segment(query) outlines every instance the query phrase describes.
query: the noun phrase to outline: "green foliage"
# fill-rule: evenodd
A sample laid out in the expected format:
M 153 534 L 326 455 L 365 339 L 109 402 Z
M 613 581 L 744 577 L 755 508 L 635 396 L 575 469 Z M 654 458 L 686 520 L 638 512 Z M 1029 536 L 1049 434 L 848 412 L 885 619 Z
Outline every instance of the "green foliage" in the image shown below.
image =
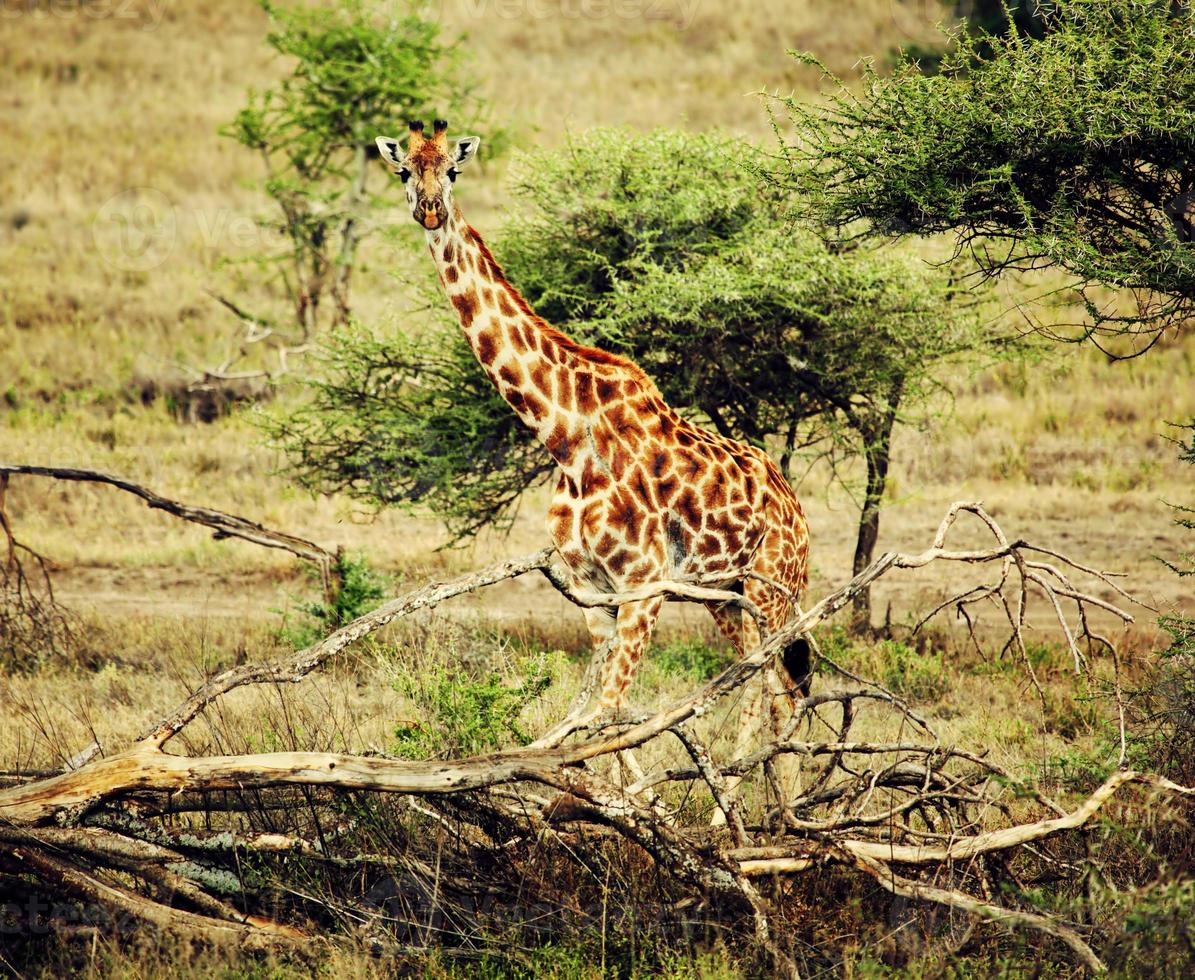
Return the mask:
M 1195 879 L 1187 878 L 1159 883 L 1121 900 L 1127 907 L 1114 940 L 1108 944 L 1104 959 L 1115 974 L 1126 976 L 1176 977 L 1188 975 L 1195 955 Z
M 984 343 L 972 314 L 946 283 L 910 261 L 859 249 L 831 251 L 810 231 L 787 221 L 788 206 L 742 165 L 744 144 L 728 136 L 659 130 L 644 134 L 595 129 L 560 148 L 523 157 L 516 166 L 511 191 L 523 206 L 506 226 L 496 248 L 509 276 L 536 310 L 578 338 L 630 356 L 650 372 L 671 404 L 710 420 L 722 433 L 763 445 L 781 441 L 785 468 L 803 454 L 885 453 L 899 406 L 921 404 L 936 388 L 934 373 L 944 361 Z M 427 504 L 462 538 L 500 517 L 523 490 L 553 470 L 550 459 L 492 390 L 461 335 L 423 329 L 418 340 L 403 335 L 387 342 L 347 332 L 326 351 L 324 379 L 314 385 L 312 404 L 274 429 L 302 483 L 320 490 L 347 490 L 371 500 Z
M 521 155 L 514 163 L 511 184 L 512 195 L 524 206 L 504 227 L 498 251 L 508 274 L 531 305 L 550 322 L 574 323 L 602 317 L 617 282 L 654 268 L 681 269 L 698 256 L 714 254 L 760 225 L 777 220 L 781 201 L 739 161 L 755 148 L 727 135 L 659 129 L 646 133 L 596 128 L 570 140 L 566 147 Z
M 949 292 L 905 260 L 863 252 L 833 254 L 810 232 L 778 225 L 756 228 L 713 256 L 693 258 L 683 269 L 652 265 L 636 278 L 619 284 L 607 317 L 596 325 L 612 343 L 620 340 L 661 382 L 671 400 L 699 408 L 721 431 L 761 443 L 772 434 L 783 434 L 787 444 L 815 445 L 827 439 L 860 453 L 879 436 L 892 402 L 914 403 L 936 387 L 932 369 L 943 359 L 977 345 L 972 319 L 949 303 Z
M 1116 759 L 1115 752 L 1104 751 L 1100 748 L 1093 750 L 1077 747 L 1072 747 L 1049 758 L 1044 767 L 1045 778 L 1070 791 L 1088 794 L 1095 790 L 1113 771 Z
M 842 88 L 822 107 L 787 101 L 795 135 L 782 183 L 806 190 L 819 217 L 839 227 L 855 224 L 888 235 L 953 231 L 985 272 L 1056 265 L 1080 281 L 1130 290 L 1139 302 L 1134 313 L 1120 314 L 1089 301 L 1090 331 L 1158 330 L 1195 312 L 1195 62 L 1195 29 L 1189 4 L 1164 0 L 1060 0 L 1045 12 L 1044 36 L 1035 41 L 1014 32 L 1003 38 L 959 31 L 938 75 L 926 75 L 906 59 L 889 78 L 868 71 L 861 94 Z
M 506 516 L 521 491 L 553 470 L 553 463 L 494 389 L 456 327 L 380 340 L 355 324 L 333 334 L 319 354 L 318 377 L 307 383 L 310 399 L 292 413 L 266 418 L 263 424 L 273 439 L 287 451 L 290 475 L 302 485 L 317 492 L 343 492 L 375 504 L 429 505 L 458 537 L 470 536 L 488 523 Z
M 332 570 L 334 593 L 330 601 L 325 600 L 299 603 L 298 610 L 299 622 L 287 623 L 279 632 L 279 638 L 301 650 L 320 640 L 333 631 L 375 608 L 386 594 L 390 584 L 389 578 L 373 569 L 365 556 L 340 553 Z M 309 576 L 313 582 L 322 585 L 319 573 L 309 569 Z
M 930 651 L 924 653 L 900 641 L 885 639 L 874 642 L 862 641 L 839 624 L 815 634 L 820 652 L 825 657 L 849 669 L 862 672 L 866 676 L 875 678 L 893 692 L 909 699 L 929 702 L 938 700 L 949 691 L 951 681 L 939 652 Z
M 820 653 L 831 660 L 844 664 L 852 661 L 857 652 L 856 641 L 843 626 L 837 624 L 826 628 L 815 630 L 815 636 Z
M 695 684 L 711 679 L 733 663 L 734 658 L 728 650 L 711 645 L 699 637 L 685 637 L 676 639 L 652 651 L 650 661 L 660 673 L 667 677 L 680 678 Z
M 898 641 L 882 640 L 877 646 L 875 655 L 882 666 L 881 681 L 893 692 L 914 700 L 934 701 L 942 697 L 947 691 L 950 683 L 943 667 L 941 656 L 931 653 L 922 653 Z
M 458 39 L 444 39 L 438 22 L 424 16 L 417 0 L 375 5 L 362 0 L 344 0 L 335 6 L 281 6 L 269 0 L 260 0 L 273 25 L 266 42 L 291 65 L 289 73 L 270 90 L 249 93 L 248 103 L 222 132 L 260 156 L 265 172 L 262 185 L 277 209 L 262 225 L 282 242 L 278 252 L 253 257 L 264 277 L 288 299 L 291 322 L 278 325 L 307 338 L 323 324 L 343 325 L 349 318 L 351 277 L 360 240 L 368 233 L 369 211 L 393 202 L 398 185 L 376 166 L 375 138 L 405 120 L 423 115 L 475 117 L 483 109 L 462 69 Z M 274 326 L 274 318 L 248 314 L 260 327 Z
M 401 756 L 415 759 L 452 758 L 494 751 L 513 742 L 525 746 L 531 739 L 521 726 L 520 717 L 525 708 L 543 694 L 553 681 L 551 666 L 544 656 L 524 658 L 519 664 L 513 684 L 494 670 L 479 678 L 471 677 L 456 663 L 427 659 L 415 669 L 404 671 L 395 681 L 396 689 L 411 700 L 418 711 L 418 717 L 400 724 L 394 731 L 394 751 Z
M 1025 654 L 1035 672 L 1055 669 L 1063 664 L 1071 664 L 1070 655 L 1060 644 L 1025 641 Z M 981 661 L 971 666 L 970 671 L 977 675 L 1016 675 L 1024 670 L 1023 662 L 1013 648 L 1009 647 L 996 656 Z

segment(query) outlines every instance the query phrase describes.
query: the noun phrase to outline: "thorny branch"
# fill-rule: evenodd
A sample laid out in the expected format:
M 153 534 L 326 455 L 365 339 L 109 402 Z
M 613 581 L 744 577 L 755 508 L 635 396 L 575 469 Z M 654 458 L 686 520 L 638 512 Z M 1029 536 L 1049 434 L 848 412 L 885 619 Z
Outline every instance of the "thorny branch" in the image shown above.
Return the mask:
M 607 727 L 551 749 L 517 748 L 460 760 L 416 760 L 312 751 L 201 757 L 167 754 L 163 746 L 218 699 L 245 685 L 297 683 L 354 642 L 396 620 L 459 595 L 535 570 L 579 606 L 616 606 L 660 593 L 679 601 L 732 602 L 754 615 L 744 597 L 697 582 L 660 582 L 626 594 L 577 593 L 553 565 L 551 548 L 409 592 L 287 658 L 235 667 L 213 677 L 126 749 L 53 776 L 14 781 L 0 789 L 0 873 L 18 851 L 38 855 L 21 866 L 49 888 L 112 903 L 139 918 L 191 932 L 206 926 L 235 929 L 244 942 L 287 943 L 299 934 L 286 922 L 243 914 L 207 888 L 200 866 L 209 874 L 245 851 L 301 855 L 351 868 L 407 861 L 388 854 L 336 853 L 334 838 L 287 835 L 236 837 L 208 828 L 168 834 L 159 822 L 164 794 L 192 813 L 206 793 L 224 792 L 226 806 L 207 809 L 206 821 L 251 805 L 263 793 L 326 791 L 406 795 L 439 826 L 438 868 L 448 827 L 460 827 L 454 858 L 466 866 L 482 853 L 517 864 L 521 881 L 540 850 L 553 848 L 591 872 L 601 842 L 617 838 L 643 850 L 683 893 L 722 896 L 721 908 L 740 909 L 775 972 L 797 976 L 797 964 L 776 925 L 777 908 L 751 882 L 762 877 L 792 877 L 828 864 L 857 869 L 897 896 L 947 906 L 1007 927 L 1035 930 L 1062 941 L 1090 971 L 1104 967 L 1080 931 L 1041 913 L 996 903 L 980 859 L 1085 827 L 1120 789 L 1134 783 L 1172 794 L 1195 795 L 1195 790 L 1129 769 L 1115 773 L 1084 803 L 1070 811 L 1022 786 L 982 754 L 943 744 L 900 698 L 822 657 L 822 664 L 851 683 L 797 700 L 796 713 L 781 735 L 741 757 L 716 758 L 717 743 L 700 727 L 723 701 L 769 664 L 789 642 L 829 619 L 862 589 L 893 569 L 917 569 L 939 560 L 1000 567 L 997 584 L 966 590 L 939 609 L 997 597 L 1008 617 L 1011 644 L 1019 645 L 1030 593 L 1042 594 L 1059 623 L 1078 666 L 1113 644 L 1090 629 L 1088 612 L 1095 608 L 1130 623 L 1131 614 L 1073 585 L 1071 574 L 1085 574 L 1129 597 L 1104 574 L 1052 550 L 1008 538 L 978 503 L 952 504 L 927 551 L 886 553 L 700 688 L 649 715 Z M 725 794 L 726 778 L 755 776 L 781 755 L 804 760 L 804 783 L 769 812 L 745 811 Z M 664 736 L 680 740 L 690 765 L 659 769 L 627 788 L 602 776 L 601 762 Z M 652 787 L 690 787 L 705 785 L 728 825 L 717 830 L 692 823 L 687 791 L 645 804 Z M 883 710 L 929 739 L 855 740 L 850 731 L 861 711 Z M 963 513 L 975 516 L 995 540 L 991 547 L 965 550 L 948 547 L 949 532 Z M 185 898 L 186 912 L 163 906 L 125 879 L 104 879 L 103 870 L 133 866 L 140 880 Z M 938 870 L 963 865 L 979 893 L 932 884 Z M 1051 812 L 1047 818 L 1026 821 L 1020 793 Z M 376 921 L 376 914 L 340 899 L 355 921 Z M 826 726 L 829 739 L 796 738 L 800 727 Z M 842 715 L 834 726 L 820 713 L 836 706 Z M 471 915 L 463 904 L 453 911 L 466 921 Z M 434 895 L 442 895 L 438 870 Z

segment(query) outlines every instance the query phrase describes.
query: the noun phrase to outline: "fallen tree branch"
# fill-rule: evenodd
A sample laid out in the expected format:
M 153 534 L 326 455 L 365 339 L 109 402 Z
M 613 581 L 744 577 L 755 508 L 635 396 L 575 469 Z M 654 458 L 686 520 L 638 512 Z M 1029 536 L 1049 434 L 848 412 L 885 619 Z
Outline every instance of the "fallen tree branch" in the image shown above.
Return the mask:
M 1104 964 L 1074 930 L 1047 916 L 1008 908 L 977 900 L 960 891 L 942 888 L 897 876 L 886 864 L 853 853 L 856 865 L 868 873 L 886 890 L 895 895 L 957 908 L 984 919 L 1008 926 L 1028 928 L 1060 939 L 1074 952 L 1081 963 L 1094 973 L 1107 972 Z
M 894 865 L 922 875 L 1084 828 L 1122 786 L 1136 782 L 1186 796 L 1195 791 L 1140 772 L 1119 772 L 1069 813 L 1037 795 L 1055 815 L 1043 820 L 1013 821 L 1006 773 L 976 753 L 944 745 L 901 697 L 821 657 L 858 689 L 824 691 L 796 701 L 797 711 L 780 735 L 739 758 L 714 759 L 715 742 L 697 731 L 698 722 L 768 665 L 794 639 L 824 623 L 872 582 L 893 569 L 916 569 L 940 560 L 1001 567 L 999 585 L 962 593 L 1000 599 L 1011 629 L 1009 642 L 1020 645 L 1029 590 L 1044 594 L 1073 650 L 1081 637 L 1116 649 L 1088 629 L 1088 606 L 1130 621 L 1132 616 L 1072 585 L 1062 566 L 1105 577 L 1052 551 L 1009 539 L 978 504 L 957 503 L 949 509 L 929 549 L 918 553 L 886 553 L 711 680 L 663 707 L 550 748 L 517 748 L 456 760 L 416 760 L 317 751 L 195 757 L 168 754 L 165 745 L 220 697 L 249 685 L 298 683 L 357 640 L 410 613 L 531 571 L 539 571 L 580 607 L 614 607 L 660 594 L 676 601 L 734 603 L 751 615 L 758 613 L 742 596 L 698 582 L 656 582 L 622 595 L 575 589 L 553 564 L 550 548 L 445 581 L 426 584 L 355 620 L 310 647 L 274 661 L 236 666 L 209 679 L 127 749 L 73 770 L 0 787 L 0 857 L 18 847 L 59 847 L 37 866 L 38 880 L 102 900 L 91 869 L 104 863 L 128 870 L 136 864 L 145 880 L 174 888 L 205 921 L 227 920 L 229 906 L 190 879 L 174 881 L 172 857 L 185 850 L 189 861 L 228 861 L 240 851 L 325 861 L 331 868 L 402 867 L 374 850 L 370 859 L 338 854 L 320 830 L 317 842 L 296 831 L 217 845 L 178 846 L 153 827 L 171 808 L 153 803 L 164 796 L 185 801 L 184 812 L 228 819 L 251 804 L 227 800 L 204 811 L 205 794 L 224 791 L 246 801 L 274 791 L 310 794 L 404 794 L 421 800 L 409 809 L 429 821 L 441 851 L 407 866 L 434 877 L 437 897 L 443 848 L 467 865 L 478 853 L 507 862 L 527 844 L 515 877 L 523 881 L 536 853 L 554 846 L 594 877 L 602 848 L 619 839 L 641 850 L 689 895 L 719 895 L 749 918 L 756 943 L 769 954 L 772 971 L 795 975 L 796 965 L 780 944 L 772 906 L 752 882 L 762 876 L 792 876 L 829 863 L 859 868 L 894 894 L 948 906 L 1012 926 L 1039 930 L 1059 939 L 1091 970 L 1102 966 L 1088 944 L 1066 925 L 1031 911 L 1003 908 L 984 898 L 895 874 Z M 725 793 L 726 778 L 749 776 L 781 756 L 823 760 L 805 789 L 748 821 Z M 668 734 L 678 738 L 690 762 L 619 788 L 593 764 Z M 656 785 L 704 783 L 730 830 L 673 825 L 680 811 L 639 797 Z M 859 708 L 884 711 L 927 734 L 925 744 L 904 736 L 864 742 L 847 736 Z M 991 548 L 959 550 L 946 546 L 950 529 L 963 513 L 974 514 L 996 539 Z M 110 899 L 151 920 L 137 902 L 153 902 L 121 886 Z M 831 729 L 827 740 L 792 738 L 802 721 Z M 814 711 L 832 702 L 842 705 L 842 724 L 833 727 Z M 104 827 L 104 835 L 57 837 L 84 829 L 91 820 Z M 592 840 L 568 829 L 588 824 L 605 829 Z M 1058 566 L 1025 558 L 1028 550 L 1049 554 Z M 1067 622 L 1064 601 L 1078 608 L 1078 627 Z M 344 914 L 366 921 L 371 913 L 346 904 Z M 1010 825 L 987 829 L 996 815 Z M 1016 589 L 1012 605 L 1002 589 Z
M 142 499 L 150 509 L 159 510 L 186 521 L 211 528 L 216 539 L 233 537 L 266 547 L 288 551 L 301 559 L 315 563 L 320 568 L 325 580 L 325 592 L 337 557 L 335 553 L 307 539 L 268 527 L 245 518 L 206 507 L 191 505 L 167 498 L 137 483 L 102 472 L 77 468 L 0 464 L 0 476 L 19 475 L 42 477 L 66 481 L 92 483 L 111 486 Z

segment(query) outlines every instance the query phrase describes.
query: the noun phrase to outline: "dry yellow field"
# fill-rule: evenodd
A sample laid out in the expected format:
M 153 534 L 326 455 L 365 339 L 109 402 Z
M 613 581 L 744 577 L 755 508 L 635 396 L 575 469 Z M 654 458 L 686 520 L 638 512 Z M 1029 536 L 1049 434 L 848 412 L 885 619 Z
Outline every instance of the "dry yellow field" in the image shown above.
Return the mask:
M 230 318 L 204 290 L 230 282 L 222 260 L 252 252 L 261 242 L 254 219 L 265 208 L 254 157 L 216 131 L 241 107 L 247 89 L 266 85 L 285 71 L 263 44 L 267 17 L 247 0 L 103 0 L 79 5 L 31 0 L 0 5 L 0 463 L 80 466 L 122 475 L 176 499 L 218 508 L 368 556 L 399 587 L 543 547 L 544 491 L 529 494 L 509 535 L 487 534 L 465 549 L 440 550 L 446 536 L 433 517 L 367 510 L 345 499 L 314 498 L 288 484 L 248 409 L 206 424 L 180 423 L 161 400 L 143 403 L 146 387 L 177 385 L 189 368 L 217 362 L 236 334 Z M 953 398 L 929 430 L 900 432 L 879 548 L 920 551 L 952 500 L 982 500 L 1010 535 L 1049 545 L 1097 567 L 1126 572 L 1125 587 L 1160 611 L 1195 608 L 1189 588 L 1157 560 L 1185 549 L 1168 503 L 1193 503 L 1190 467 L 1179 464 L 1167 424 L 1195 418 L 1195 337 L 1188 334 L 1137 360 L 1111 364 L 1089 348 L 1054 347 L 1037 363 L 951 379 Z M 281 611 L 312 587 L 293 558 L 242 543 L 219 541 L 109 488 L 13 477 L 6 505 L 18 537 L 54 562 L 59 598 L 82 614 L 86 651 L 78 664 L 0 679 L 0 767 L 58 765 L 93 738 L 113 748 L 160 714 L 215 667 L 277 651 Z M 754 140 L 770 138 L 759 90 L 816 94 L 817 77 L 785 55 L 786 48 L 810 49 L 848 77 L 864 57 L 883 61 L 898 45 L 930 39 L 946 8 L 928 0 L 733 0 L 438 0 L 434 7 L 449 30 L 466 32 L 469 56 L 497 121 L 513 132 L 516 147 L 551 144 L 593 125 L 718 127 Z M 390 682 L 386 658 L 363 653 L 353 667 L 283 696 L 276 691 L 233 698 L 205 736 L 224 748 L 247 744 L 281 712 L 298 712 L 312 740 L 361 749 L 384 743 L 408 705 Z M 1030 699 L 1017 672 L 973 673 L 953 664 L 950 695 L 932 709 L 949 738 L 990 749 L 1001 764 L 1029 769 L 1093 735 L 1061 724 Z M 533 647 L 581 649 L 581 616 L 541 583 L 519 581 L 443 609 L 420 626 L 427 655 L 455 656 L 504 632 Z M 812 520 L 814 598 L 847 580 L 858 512 L 849 495 L 815 468 L 798 489 Z M 406 304 L 405 271 L 425 257 L 413 239 L 374 237 L 367 246 L 355 295 L 359 319 L 383 333 Z M 942 598 L 967 571 L 934 569 L 887 579 L 876 589 L 876 609 L 900 623 Z M 458 195 L 472 222 L 484 232 L 500 220 L 506 163 L 483 165 Z M 118 216 L 131 194 L 160 233 L 149 254 L 129 255 Z M 669 611 L 661 640 L 710 631 L 704 613 L 695 607 Z M 1155 613 L 1141 607 L 1125 648 L 1144 652 L 1156 638 Z M 678 682 L 648 671 L 634 700 L 653 703 Z M 1042 645 L 1061 642 L 1045 608 L 1030 617 Z M 1048 687 L 1060 701 L 1073 689 L 1063 664 L 1049 672 Z M 547 722 L 565 701 L 562 688 L 541 705 L 535 723 Z M 130 975 L 167 973 L 161 964 L 121 965 Z M 286 390 L 265 411 L 285 409 Z

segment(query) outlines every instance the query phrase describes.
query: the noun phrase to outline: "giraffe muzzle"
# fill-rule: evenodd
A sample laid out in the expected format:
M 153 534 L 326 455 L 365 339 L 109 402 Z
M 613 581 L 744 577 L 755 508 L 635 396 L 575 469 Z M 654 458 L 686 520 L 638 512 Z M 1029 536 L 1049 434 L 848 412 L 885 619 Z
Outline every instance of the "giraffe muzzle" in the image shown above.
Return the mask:
M 447 211 L 442 202 L 436 201 L 423 205 L 416 210 L 414 216 L 417 222 L 428 230 L 436 230 L 443 224 L 447 216 Z

